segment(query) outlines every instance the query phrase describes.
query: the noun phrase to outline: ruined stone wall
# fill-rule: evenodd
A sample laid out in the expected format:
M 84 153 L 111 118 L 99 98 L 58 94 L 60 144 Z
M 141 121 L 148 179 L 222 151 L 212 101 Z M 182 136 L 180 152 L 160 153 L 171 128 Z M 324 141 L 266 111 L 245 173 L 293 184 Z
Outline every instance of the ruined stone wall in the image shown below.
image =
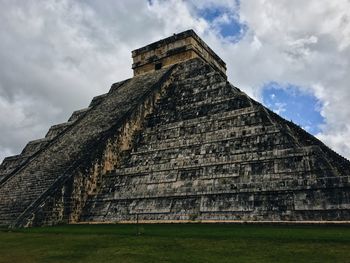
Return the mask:
M 203 45 L 198 39 L 194 38 L 192 38 L 190 39 L 191 47 L 199 57 L 203 59 L 206 62 L 213 66 L 218 71 L 223 73 L 222 75 L 225 79 L 226 77 L 226 65 L 221 61 L 215 56 L 210 52 L 208 51 L 208 47 Z
M 154 43 L 140 49 L 132 51 L 134 75 L 144 74 L 150 72 L 156 71 L 155 65 L 161 63 L 161 67 L 165 67 L 189 60 L 197 57 L 201 58 L 212 66 L 217 70 L 222 73 L 223 77 L 226 77 L 226 65 L 194 32 L 190 30 Z
M 162 59 L 149 63 L 145 64 L 134 69 L 134 75 L 137 75 L 149 73 L 156 71 L 155 67 L 155 63 L 160 63 L 162 64 L 162 68 L 171 66 L 172 65 L 189 60 L 200 56 L 194 51 L 192 50 L 187 50 L 170 56 L 163 57 Z

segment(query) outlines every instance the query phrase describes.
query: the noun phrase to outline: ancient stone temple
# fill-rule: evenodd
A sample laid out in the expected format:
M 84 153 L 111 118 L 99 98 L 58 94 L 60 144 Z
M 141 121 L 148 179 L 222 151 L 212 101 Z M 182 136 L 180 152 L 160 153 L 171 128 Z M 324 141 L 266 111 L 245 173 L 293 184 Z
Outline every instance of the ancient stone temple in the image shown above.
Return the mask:
M 87 108 L 74 112 L 67 122 L 50 128 L 45 138 L 29 142 L 20 155 L 5 158 L 0 168 L 0 224 L 13 227 L 86 222 L 134 222 L 137 218 L 145 222 L 230 221 L 350 221 L 350 162 L 333 151 L 317 139 L 296 125 L 285 120 L 245 94 L 226 80 L 226 65 L 193 31 L 189 30 L 156 42 L 132 52 L 134 77 L 112 85 L 108 93 L 95 97 Z

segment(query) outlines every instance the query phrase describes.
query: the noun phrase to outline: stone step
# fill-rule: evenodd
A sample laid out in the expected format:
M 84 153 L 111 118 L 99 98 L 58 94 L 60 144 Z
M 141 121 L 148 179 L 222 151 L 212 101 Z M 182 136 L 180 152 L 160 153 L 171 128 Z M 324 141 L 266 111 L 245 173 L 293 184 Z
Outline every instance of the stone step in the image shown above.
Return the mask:
M 243 183 L 252 182 L 257 183 L 274 181 L 279 180 L 310 180 L 327 178 L 334 174 L 332 170 L 324 170 L 307 168 L 304 170 L 300 165 L 297 170 L 289 171 L 275 171 L 273 166 L 262 173 L 257 173 L 251 172 L 250 180 L 246 180 L 248 175 L 242 170 L 240 165 L 232 164 L 222 164 L 213 166 L 197 167 L 192 169 L 180 168 L 176 170 L 155 172 L 141 173 L 135 174 L 131 176 L 126 176 L 122 173 L 112 173 L 108 176 L 106 176 L 104 185 L 101 189 L 100 193 L 109 193 L 111 188 L 120 188 L 129 185 L 133 187 L 137 187 L 144 185 L 143 187 L 147 187 L 156 184 L 163 184 L 166 188 L 169 183 L 181 182 L 185 184 L 196 180 L 214 182 L 216 180 L 232 179 L 237 183 Z M 323 172 L 323 176 L 318 178 L 314 175 L 319 172 Z M 334 176 L 334 178 L 339 178 L 340 182 L 342 182 L 344 176 Z
M 282 135 L 279 137 L 275 136 L 280 134 L 280 130 L 273 126 L 268 126 L 256 125 L 258 126 L 246 127 L 245 126 L 239 127 L 235 127 L 226 130 L 212 131 L 196 135 L 182 136 L 158 141 L 156 140 L 143 144 L 133 151 L 132 151 L 131 155 L 137 155 L 145 153 L 154 153 L 158 152 L 162 154 L 164 153 L 161 151 L 176 149 L 184 151 L 188 148 L 199 146 L 204 149 L 205 148 L 220 147 L 224 146 L 227 148 L 236 152 L 241 149 L 245 150 L 247 145 L 249 150 L 258 147 L 262 148 L 264 145 L 267 147 L 272 145 L 277 146 L 283 144 L 289 144 L 291 141 L 288 136 Z
M 170 182 L 168 187 L 164 187 L 160 184 L 153 184 L 152 187 L 140 184 L 137 185 L 138 188 L 131 188 L 132 184 L 127 183 L 128 187 L 122 187 L 125 192 L 117 191 L 107 192 L 96 196 L 96 203 L 100 202 L 105 203 L 109 201 L 132 201 L 136 199 L 143 200 L 147 199 L 176 198 L 183 196 L 212 196 L 225 194 L 250 193 L 277 191 L 297 191 L 306 187 L 312 187 L 317 189 L 350 187 L 350 176 L 344 176 L 340 178 L 336 177 L 315 178 L 289 179 L 279 179 L 270 181 L 252 182 L 237 182 L 223 178 L 226 181 L 221 180 L 220 182 L 216 181 L 210 182 L 200 182 L 197 180 L 193 180 L 183 184 L 179 182 Z
M 13 155 L 15 156 L 10 156 L 5 158 L 2 163 L 0 172 L 5 175 L 7 176 L 9 174 L 18 167 L 20 166 L 28 160 L 28 156 L 20 155 Z
M 225 82 L 219 82 L 204 87 L 206 87 L 204 90 L 202 85 L 198 84 L 198 86 L 194 83 L 188 87 L 180 85 L 174 85 L 171 93 L 171 97 L 166 97 L 162 99 L 157 103 L 160 105 L 164 104 L 164 107 L 168 107 L 167 103 L 172 103 L 176 100 L 176 105 L 180 106 L 194 103 L 206 100 L 206 99 L 215 98 L 219 100 L 228 97 L 226 96 L 245 95 L 243 92 L 239 92 L 230 85 Z M 199 88 L 193 88 L 197 86 Z
M 107 97 L 108 93 L 104 94 L 97 96 L 94 97 L 89 105 L 89 108 L 94 107 L 99 104 Z
M 293 170 L 297 171 L 301 167 L 306 170 L 317 170 L 321 178 L 324 173 L 323 171 L 328 171 L 332 170 L 332 174 L 337 175 L 332 166 L 326 165 L 319 166 L 316 157 L 306 153 L 294 156 L 292 155 L 282 155 L 277 158 L 273 159 L 273 156 L 259 156 L 263 153 L 257 153 L 257 155 L 252 155 L 248 153 L 241 153 L 234 158 L 225 156 L 219 158 L 214 155 L 216 154 L 204 155 L 206 156 L 200 155 L 193 158 L 177 158 L 167 159 L 163 162 L 141 161 L 140 166 L 122 166 L 118 171 L 125 175 L 130 175 L 144 173 L 155 173 L 174 170 L 203 169 L 203 167 L 218 167 L 226 165 L 231 166 L 229 167 L 237 166 L 241 172 L 247 175 L 260 174 L 265 169 L 274 169 L 278 170 L 278 173 L 288 173 Z M 144 167 L 140 168 L 142 164 Z
M 69 121 L 67 122 L 51 126 L 48 132 L 45 137 L 51 140 L 55 138 L 57 136 L 62 133 L 68 128 L 74 124 L 74 121 Z
M 190 169 L 198 167 L 212 166 L 224 164 L 247 163 L 266 161 L 273 160 L 286 159 L 294 157 L 301 157 L 311 155 L 316 153 L 320 153 L 320 148 L 315 146 L 308 146 L 310 147 L 296 148 L 297 149 L 291 148 L 277 150 L 265 151 L 248 151 L 233 155 L 225 156 L 219 156 L 215 154 L 210 155 L 206 154 L 196 156 L 196 158 L 179 160 L 178 158 L 174 158 L 163 164 L 147 165 L 140 165 L 128 167 L 123 168 L 114 170 L 118 173 L 122 173 L 126 175 L 159 171 L 183 169 L 187 168 Z
M 223 213 L 230 212 L 248 211 L 256 209 L 259 204 L 262 205 L 264 201 L 264 196 L 256 195 L 251 186 L 248 189 L 247 185 L 241 185 L 247 189 L 242 191 L 238 191 L 234 189 L 216 189 L 209 191 L 195 192 L 190 189 L 184 192 L 168 192 L 161 196 L 147 195 L 136 195 L 135 197 L 123 198 L 104 198 L 94 203 L 89 202 L 90 214 L 84 214 L 82 218 L 88 218 L 88 220 L 97 219 L 93 215 L 101 216 L 104 220 L 113 219 L 112 221 L 118 219 L 124 219 L 129 215 L 133 215 L 138 214 L 139 219 L 146 215 L 145 219 L 149 220 L 152 215 L 162 213 L 171 213 L 171 216 L 176 216 L 177 212 L 189 215 L 192 212 L 198 213 L 219 212 Z M 348 209 L 349 204 L 339 204 L 335 201 L 328 203 L 328 205 L 322 209 Z M 296 199 L 292 204 L 298 209 L 302 209 L 307 206 L 301 204 L 300 200 Z M 288 195 L 289 191 L 277 184 L 279 191 L 279 195 L 283 194 Z M 297 187 L 296 196 L 298 196 L 298 188 L 302 188 L 304 184 L 297 182 L 293 183 L 292 187 Z M 258 189 L 265 186 L 262 184 L 255 188 Z M 112 211 L 121 211 L 124 213 L 116 213 Z M 275 198 L 277 195 L 271 195 L 271 198 Z M 167 219 L 162 215 L 161 219 Z M 315 211 L 320 208 L 314 207 Z M 273 186 L 266 185 L 269 188 Z M 303 196 L 302 192 L 299 198 Z
M 197 102 L 190 102 L 186 103 L 183 105 L 176 105 L 176 110 L 179 111 L 186 109 L 196 110 L 198 108 L 202 106 L 207 106 L 209 107 L 213 105 L 220 104 L 224 104 L 228 102 L 242 102 L 243 104 L 242 105 L 238 105 L 233 109 L 237 109 L 251 106 L 252 105 L 246 102 L 249 102 L 248 98 L 244 93 L 238 94 L 240 93 L 236 93 L 230 96 L 220 97 L 209 97 Z
M 158 127 L 165 124 L 193 119 L 201 117 L 213 115 L 222 112 L 226 112 L 244 108 L 247 108 L 252 106 L 250 102 L 245 95 L 236 96 L 227 98 L 223 100 L 218 100 L 210 99 L 206 101 L 185 106 L 177 107 L 173 108 L 174 113 L 172 114 L 168 111 L 163 111 L 162 112 L 160 108 L 161 113 L 154 117 L 149 117 L 147 125 L 149 127 Z
M 0 182 L 6 177 L 7 173 L 2 171 L 1 169 L 2 169 L 0 166 Z
M 79 110 L 73 112 L 71 116 L 68 120 L 68 122 L 73 122 L 77 121 L 77 120 L 85 115 L 92 107 L 87 107 L 89 108 L 86 108 Z
M 203 81 L 203 83 L 208 83 L 208 81 L 212 83 L 224 81 L 226 81 L 218 72 L 214 71 L 208 71 L 207 73 L 200 75 L 194 75 L 190 77 L 186 78 L 182 78 L 184 77 L 180 75 L 182 74 L 174 74 L 175 78 L 173 83 L 181 83 L 181 85 L 190 85 L 198 81 Z
M 34 174 L 29 173 L 24 177 L 20 179 L 20 183 L 18 178 L 12 177 L 7 181 L 5 185 L 2 186 L 0 193 L 0 195 L 4 194 L 8 194 L 5 192 L 9 191 L 19 183 L 27 186 L 26 192 L 22 193 L 23 192 L 18 192 L 19 195 L 24 195 L 29 192 L 33 190 L 27 187 L 34 186 L 33 191 L 35 191 L 35 189 L 39 189 L 41 187 L 45 188 L 48 184 L 49 186 L 55 178 L 60 175 L 63 174 L 63 170 L 61 174 L 61 172 L 52 171 L 49 175 L 45 175 L 42 173 L 37 172 Z M 14 193 L 11 195 L 13 196 L 16 194 Z
M 187 101 L 196 100 L 204 100 L 201 98 L 214 97 L 221 97 L 227 95 L 239 94 L 243 92 L 239 92 L 226 82 L 225 81 L 215 82 L 206 81 L 209 82 L 204 86 L 200 83 L 194 83 L 186 85 L 179 84 L 174 86 L 173 95 L 177 98 L 178 102 L 182 103 L 186 103 Z M 168 99 L 164 98 L 165 102 Z
M 185 139 L 190 138 L 194 136 L 202 136 L 206 133 L 221 132 L 227 130 L 237 129 L 238 130 L 249 130 L 256 126 L 262 129 L 266 126 L 267 128 L 273 124 L 266 117 L 262 115 L 258 112 L 250 112 L 241 116 L 234 115 L 230 116 L 225 116 L 214 118 L 209 118 L 200 122 L 197 121 L 192 123 L 191 120 L 183 122 L 176 126 L 171 127 L 167 129 L 163 129 L 161 133 L 153 129 L 151 129 L 142 133 L 142 139 L 141 144 L 146 144 L 151 143 L 155 141 L 160 142 L 165 142 L 179 139 L 180 137 Z
M 50 139 L 46 138 L 41 138 L 43 139 L 39 139 L 32 141 L 29 142 L 22 151 L 21 155 L 28 156 L 28 157 L 33 155 L 47 146 L 50 141 Z
M 154 134 L 161 133 L 165 132 L 170 129 L 178 129 L 184 127 L 184 128 L 191 127 L 198 125 L 202 125 L 200 124 L 208 122 L 214 122 L 214 124 L 216 120 L 221 121 L 229 120 L 233 118 L 235 118 L 241 115 L 257 113 L 259 111 L 260 111 L 259 107 L 255 106 L 250 106 L 250 107 L 223 112 L 218 113 L 207 116 L 204 116 L 193 119 L 181 121 L 174 122 L 165 124 L 155 127 L 147 127 L 143 130 L 143 134 Z

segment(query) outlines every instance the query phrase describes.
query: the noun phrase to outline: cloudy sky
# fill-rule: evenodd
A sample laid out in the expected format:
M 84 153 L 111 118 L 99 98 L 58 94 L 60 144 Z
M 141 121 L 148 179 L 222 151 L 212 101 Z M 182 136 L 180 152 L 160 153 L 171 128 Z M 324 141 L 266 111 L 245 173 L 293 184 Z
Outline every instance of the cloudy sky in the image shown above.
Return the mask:
M 344 0 L 241 0 L 195 0 L 191 1 L 171 0 L 167 1 L 127 0 L 123 1 L 107 0 L 0 0 L 0 161 L 6 156 L 19 153 L 28 141 L 43 137 L 51 125 L 66 121 L 73 111 L 87 106 L 93 96 L 107 92 L 112 83 L 131 77 L 131 50 L 181 31 L 192 28 L 227 62 L 229 81 L 287 119 L 299 124 L 341 154 L 350 159 L 350 0 Z

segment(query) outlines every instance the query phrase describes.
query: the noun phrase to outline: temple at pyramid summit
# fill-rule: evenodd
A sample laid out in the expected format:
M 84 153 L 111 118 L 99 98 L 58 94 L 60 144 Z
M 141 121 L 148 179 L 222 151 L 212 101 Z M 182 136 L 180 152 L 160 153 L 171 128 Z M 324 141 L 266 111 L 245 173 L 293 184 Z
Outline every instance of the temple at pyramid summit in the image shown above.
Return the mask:
M 0 166 L 0 225 L 11 227 L 24 227 L 50 225 L 61 223 L 128 223 L 138 221 L 147 223 L 192 222 L 350 222 L 350 162 L 298 126 L 282 118 L 227 81 L 225 62 L 191 29 L 132 51 L 134 77 L 112 84 L 108 93 L 94 97 L 87 108 L 75 111 L 67 122 L 51 127 L 44 138 L 29 142 L 19 155 L 7 157 Z

